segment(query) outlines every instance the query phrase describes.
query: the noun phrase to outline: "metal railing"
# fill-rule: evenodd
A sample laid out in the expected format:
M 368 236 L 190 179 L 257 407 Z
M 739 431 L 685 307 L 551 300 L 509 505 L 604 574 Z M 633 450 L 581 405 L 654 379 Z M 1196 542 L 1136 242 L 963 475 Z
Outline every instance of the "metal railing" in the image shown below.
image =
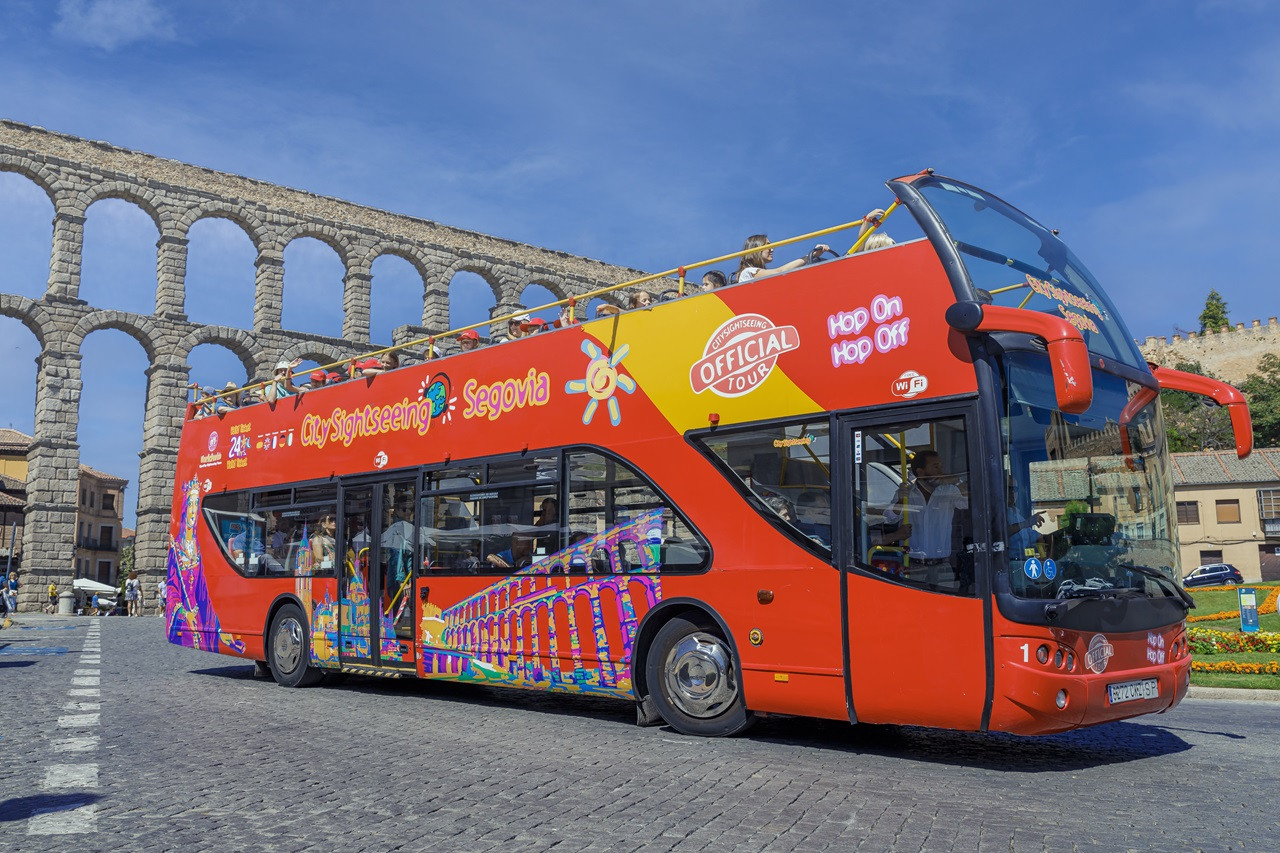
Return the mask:
M 486 320 L 377 350 L 289 375 L 288 381 L 311 372 L 354 366 L 356 362 L 426 345 L 426 359 L 435 358 L 435 341 L 455 338 L 465 332 L 507 323 L 521 316 L 554 308 L 569 307 L 569 324 L 576 324 L 575 313 L 577 304 L 608 294 L 660 280 L 676 277 L 677 298 L 685 296 L 687 271 L 848 230 L 868 226 L 845 254 L 852 255 L 862 248 L 867 240 L 901 204 L 896 198 L 880 217 L 866 216 L 846 223 L 726 254 L 652 274 L 530 308 L 525 308 Z M 211 395 L 197 396 L 188 406 L 187 419 L 191 418 L 198 406 L 208 404 L 216 405 L 216 401 L 251 390 L 264 391 L 275 379 L 250 384 Z

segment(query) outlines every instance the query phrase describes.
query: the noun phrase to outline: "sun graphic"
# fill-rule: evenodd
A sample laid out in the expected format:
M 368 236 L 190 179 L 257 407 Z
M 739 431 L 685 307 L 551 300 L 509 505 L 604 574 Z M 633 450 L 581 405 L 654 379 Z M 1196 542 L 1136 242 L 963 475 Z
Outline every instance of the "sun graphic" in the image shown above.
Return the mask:
M 584 425 L 590 425 L 600 401 L 606 401 L 611 424 L 616 427 L 621 422 L 621 414 L 615 391 L 619 389 L 631 395 L 636 389 L 637 385 L 630 377 L 619 373 L 617 367 L 625 358 L 629 351 L 629 346 L 625 344 L 610 356 L 591 341 L 584 341 L 580 347 L 591 360 L 588 365 L 584 379 L 567 381 L 565 388 L 566 393 L 587 393 L 590 397 L 583 412 L 582 421 Z

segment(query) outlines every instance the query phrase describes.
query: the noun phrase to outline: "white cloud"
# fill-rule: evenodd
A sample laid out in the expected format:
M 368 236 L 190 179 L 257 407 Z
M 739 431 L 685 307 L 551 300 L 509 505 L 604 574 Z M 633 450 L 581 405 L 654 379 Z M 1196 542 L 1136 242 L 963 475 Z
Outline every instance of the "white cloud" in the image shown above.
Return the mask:
M 158 7 L 154 0 L 60 0 L 58 11 L 59 18 L 54 27 L 54 34 L 67 39 L 112 51 L 119 47 L 136 42 L 150 40 L 174 40 L 176 35 L 167 11 Z

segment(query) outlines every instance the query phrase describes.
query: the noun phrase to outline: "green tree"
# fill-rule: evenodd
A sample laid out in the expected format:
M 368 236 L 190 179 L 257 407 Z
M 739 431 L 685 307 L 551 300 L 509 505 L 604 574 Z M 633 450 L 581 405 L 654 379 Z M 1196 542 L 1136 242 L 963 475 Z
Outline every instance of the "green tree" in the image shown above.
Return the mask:
M 1252 418 L 1255 445 L 1259 447 L 1280 447 L 1280 356 L 1268 353 L 1259 360 L 1258 369 L 1239 384 L 1240 390 L 1244 392 L 1248 401 Z
M 1225 326 L 1229 326 L 1228 307 L 1226 302 L 1216 289 L 1211 289 L 1206 299 L 1204 309 L 1199 316 L 1200 329 L 1202 333 L 1208 330 L 1217 330 Z
M 1234 440 L 1228 413 L 1223 408 L 1208 406 L 1204 397 L 1186 392 L 1163 389 L 1160 394 L 1168 443 L 1171 452 L 1180 452 L 1221 449 L 1234 446 Z M 1204 370 L 1199 362 L 1179 362 L 1173 367 L 1181 371 L 1216 378 L 1211 372 Z

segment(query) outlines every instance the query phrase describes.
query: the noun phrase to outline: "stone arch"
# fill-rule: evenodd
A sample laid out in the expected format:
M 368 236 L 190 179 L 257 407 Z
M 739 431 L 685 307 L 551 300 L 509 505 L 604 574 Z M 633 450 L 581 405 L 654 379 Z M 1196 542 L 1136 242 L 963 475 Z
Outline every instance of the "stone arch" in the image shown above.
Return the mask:
M 353 248 L 349 238 L 337 229 L 330 226 L 310 223 L 298 223 L 287 228 L 272 239 L 272 248 L 278 247 L 281 256 L 289 245 L 300 238 L 312 238 L 324 243 L 334 250 L 338 256 L 345 270 L 350 270 L 352 266 Z
M 248 376 L 252 377 L 256 365 L 261 359 L 261 349 L 251 332 L 231 327 L 215 326 L 198 326 L 181 338 L 176 345 L 175 354 L 184 361 L 189 359 L 191 352 L 198 346 L 208 344 L 220 346 L 232 352 L 242 363 Z
M 338 344 L 327 344 L 310 341 L 304 341 L 290 345 L 281 352 L 278 357 L 268 358 L 260 358 L 260 362 L 268 373 L 277 360 L 291 360 L 300 358 L 306 361 L 313 361 L 318 364 L 325 365 L 343 361 L 352 357 L 352 352 Z
M 151 218 L 159 235 L 173 230 L 174 217 L 172 206 L 162 200 L 152 191 L 134 184 L 118 181 L 109 181 L 93 185 L 90 189 L 79 194 L 77 201 L 77 212 L 81 215 L 86 215 L 89 208 L 97 202 L 111 199 L 127 201 L 139 207 Z
M 462 272 L 472 273 L 482 278 L 489 287 L 497 303 L 501 304 L 504 296 L 503 289 L 503 281 L 492 264 L 474 259 L 464 259 L 460 258 L 443 269 L 442 276 L 447 287 L 457 273 Z
M 255 251 L 260 251 L 266 240 L 267 228 L 266 224 L 245 207 L 224 202 L 214 201 L 206 201 L 188 210 L 174 225 L 174 234 L 184 239 L 188 237 L 191 227 L 200 221 L 208 219 L 223 219 L 233 222 L 245 232 L 253 244 Z
M 54 320 L 49 316 L 43 304 L 27 297 L 10 294 L 0 294 L 0 315 L 19 320 L 36 338 L 42 351 L 46 348 L 47 334 L 53 327 Z
M 138 342 L 143 348 L 149 363 L 156 363 L 158 350 L 157 342 L 162 335 L 153 317 L 121 311 L 109 309 L 105 310 L 94 310 L 82 317 L 67 337 L 68 345 L 79 353 L 86 337 L 94 332 L 106 329 L 113 329 L 123 332 Z
M 368 273 L 370 339 L 374 341 L 373 328 L 375 316 L 385 320 L 388 310 L 408 307 L 406 291 L 402 287 L 389 291 L 385 279 L 375 304 L 375 285 L 377 280 L 374 274 L 374 265 L 383 258 L 394 258 L 406 263 L 417 277 L 417 288 L 414 296 L 415 314 L 404 318 L 399 323 L 393 324 L 393 329 L 405 325 L 415 326 L 426 325 L 427 305 L 429 298 L 429 275 L 427 262 L 421 254 L 401 245 L 382 242 L 364 255 L 361 261 L 362 267 Z M 395 274 L 392 266 L 392 287 L 404 277 Z M 391 341 L 395 331 L 383 340 Z M 397 311 L 394 316 L 400 317 Z M 433 331 L 444 331 L 440 328 Z
M 0 172 L 8 172 L 18 174 L 30 180 L 43 190 L 56 211 L 60 200 L 54 186 L 61 182 L 61 177 L 59 172 L 46 164 L 36 162 L 24 157 L 0 154 Z

